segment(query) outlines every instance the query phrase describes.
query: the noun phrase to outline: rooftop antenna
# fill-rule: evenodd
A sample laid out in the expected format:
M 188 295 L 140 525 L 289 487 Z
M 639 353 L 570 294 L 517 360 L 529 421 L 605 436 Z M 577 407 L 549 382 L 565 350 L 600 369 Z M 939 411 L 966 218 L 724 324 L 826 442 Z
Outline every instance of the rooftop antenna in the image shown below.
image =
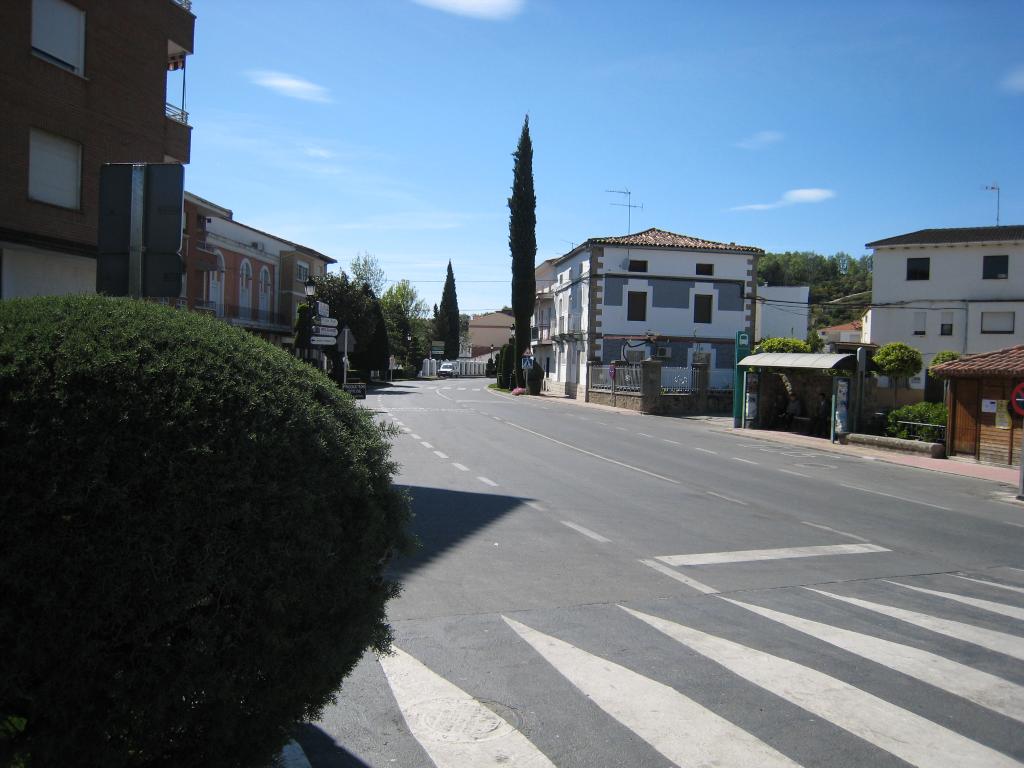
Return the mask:
M 623 195 L 626 197 L 627 203 L 610 203 L 610 205 L 618 206 L 627 208 L 627 235 L 631 233 L 631 211 L 636 208 L 643 209 L 643 204 L 635 205 L 631 203 L 631 192 L 627 187 L 622 190 L 606 190 L 607 193 L 613 193 Z
M 997 182 L 993 182 L 991 185 L 987 185 L 983 188 L 987 191 L 995 191 L 997 196 L 996 226 L 1000 226 L 1000 187 Z

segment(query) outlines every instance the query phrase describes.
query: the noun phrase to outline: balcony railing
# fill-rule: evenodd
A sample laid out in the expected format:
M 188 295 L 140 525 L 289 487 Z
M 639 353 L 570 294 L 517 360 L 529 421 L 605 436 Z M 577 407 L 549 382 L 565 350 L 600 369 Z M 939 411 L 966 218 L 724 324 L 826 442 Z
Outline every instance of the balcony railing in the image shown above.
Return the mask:
M 165 107 L 165 116 L 184 125 L 188 125 L 188 112 L 181 108 L 166 102 Z
M 192 7 L 192 0 L 170 0 L 175 4 L 187 11 L 191 11 Z

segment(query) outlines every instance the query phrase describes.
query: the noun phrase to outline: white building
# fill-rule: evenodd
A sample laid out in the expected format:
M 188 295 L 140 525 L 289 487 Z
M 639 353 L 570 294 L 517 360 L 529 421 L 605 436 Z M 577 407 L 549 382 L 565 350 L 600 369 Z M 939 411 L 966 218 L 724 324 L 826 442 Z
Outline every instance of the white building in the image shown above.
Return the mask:
M 755 342 L 767 338 L 792 338 L 803 340 L 807 339 L 809 320 L 809 286 L 770 286 L 760 285 L 757 290 L 757 310 L 755 314 L 756 327 L 754 336 Z
M 969 354 L 991 351 L 1024 342 L 1024 226 L 928 229 L 867 243 L 873 251 L 872 308 L 865 322 L 864 341 L 880 345 L 901 341 L 921 351 L 924 369 L 909 381 L 912 389 L 925 389 L 927 368 L 936 353 L 945 349 Z
M 734 368 L 736 332 L 754 329 L 755 263 L 764 250 L 755 247 L 710 241 L 651 228 L 641 233 L 616 237 L 591 238 L 562 257 L 541 266 L 547 274 L 545 282 L 538 281 L 538 300 L 533 324 L 541 329 L 550 307 L 549 327 L 553 362 L 546 385 L 549 390 L 575 397 L 584 397 L 588 361 L 600 365 L 623 359 L 659 357 L 666 366 L 690 366 L 694 352 L 710 352 L 712 375 Z

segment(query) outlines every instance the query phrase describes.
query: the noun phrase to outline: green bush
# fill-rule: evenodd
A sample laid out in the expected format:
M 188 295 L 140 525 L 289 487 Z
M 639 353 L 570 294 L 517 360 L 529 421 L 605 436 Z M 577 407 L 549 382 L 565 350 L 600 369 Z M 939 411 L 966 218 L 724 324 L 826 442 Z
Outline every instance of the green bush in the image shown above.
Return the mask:
M 760 353 L 811 353 L 811 346 L 804 340 L 793 338 L 773 337 L 763 339 L 756 345 L 753 351 L 755 354 Z
M 960 359 L 961 355 L 959 352 L 948 350 L 944 350 L 935 354 L 929 366 L 929 374 L 932 375 L 932 369 L 944 363 Z
M 942 438 L 942 430 L 925 427 L 918 427 L 915 433 L 898 424 L 899 420 L 943 426 L 947 425 L 947 407 L 942 403 L 919 402 L 892 410 L 888 415 L 887 434 L 891 436 L 906 439 L 914 436 L 927 442 L 939 442 Z
M 407 548 L 407 502 L 393 487 L 387 435 L 324 375 L 246 332 L 209 318 L 144 302 L 93 296 L 0 301 L 0 526 L 0 584 L 0 724 L 0 765 L 65 766 L 266 766 L 295 723 L 316 717 L 367 647 L 381 650 L 391 641 L 384 605 L 399 589 L 381 574 L 391 552 Z

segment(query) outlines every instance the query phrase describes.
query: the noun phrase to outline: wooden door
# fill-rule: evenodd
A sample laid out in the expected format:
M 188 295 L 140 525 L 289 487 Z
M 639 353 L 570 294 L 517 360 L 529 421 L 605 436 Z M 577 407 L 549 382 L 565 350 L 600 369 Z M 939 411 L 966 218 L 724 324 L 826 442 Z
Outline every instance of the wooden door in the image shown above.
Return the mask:
M 953 452 L 959 455 L 977 456 L 977 443 L 979 396 L 979 386 L 977 380 L 967 379 L 955 379 L 954 425 Z

